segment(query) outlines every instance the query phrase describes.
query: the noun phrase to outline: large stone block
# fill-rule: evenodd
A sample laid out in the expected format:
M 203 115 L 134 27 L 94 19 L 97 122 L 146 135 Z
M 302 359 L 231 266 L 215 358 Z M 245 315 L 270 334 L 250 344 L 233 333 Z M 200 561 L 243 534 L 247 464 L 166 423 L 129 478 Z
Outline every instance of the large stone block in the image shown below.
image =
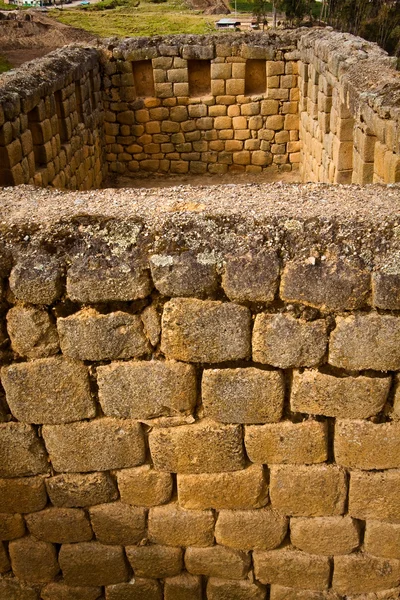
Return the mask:
M 217 473 L 190 475 L 178 474 L 177 480 L 178 488 L 178 500 L 181 506 L 188 509 L 245 509 L 260 508 L 268 503 L 268 487 L 262 466 L 252 465 L 242 470 L 229 473 Z
M 21 477 L 39 474 L 48 472 L 49 468 L 48 459 L 45 449 L 34 428 L 30 425 L 22 423 L 10 422 L 8 423 L 0 423 L 0 455 L 2 459 L 0 463 L 0 477 Z
M 109 474 L 100 472 L 101 473 L 90 473 L 86 474 L 76 473 L 56 475 L 45 480 L 48 493 L 52 503 L 56 506 L 61 507 L 87 507 L 107 502 L 111 502 L 117 498 L 118 494 L 115 484 Z
M 0 512 L 0 540 L 7 541 L 22 537 L 25 532 L 25 523 L 23 518 L 21 514 L 17 514 L 3 513 Z
M 270 464 L 308 464 L 324 462 L 328 456 L 328 436 L 327 423 L 308 420 L 300 423 L 293 423 L 289 421 L 273 424 L 246 426 L 245 431 L 245 445 L 247 454 L 253 463 Z
M 145 452 L 143 434 L 140 424 L 132 420 L 115 419 L 106 417 L 87 422 L 73 423 L 65 425 L 43 425 L 43 437 L 53 465 L 57 472 L 78 472 L 101 471 L 136 466 L 144 462 Z
M 97 368 L 97 378 L 99 389 L 99 399 L 103 410 L 106 415 L 123 418 L 146 419 L 162 416 L 190 415 L 196 403 L 196 375 L 194 367 L 186 364 L 172 361 L 148 361 L 138 362 L 126 362 L 114 363 Z
M 279 546 L 285 538 L 288 526 L 288 519 L 276 511 L 267 508 L 256 510 L 220 510 L 215 529 L 216 542 L 221 545 L 235 548 L 241 550 L 248 550 L 259 549 L 268 550 L 273 549 Z
M 29 585 L 19 581 L 15 578 L 5 578 L 0 580 L 0 597 L 4 600 L 38 600 L 39 596 L 37 590 Z
M 9 282 L 11 290 L 17 299 L 33 304 L 46 305 L 50 305 L 60 297 L 63 290 L 62 277 L 62 273 L 59 265 L 48 257 L 35 256 L 34 258 L 26 258 L 14 266 L 11 272 Z
M 208 577 L 216 577 L 226 579 L 245 579 L 249 571 L 251 564 L 250 556 L 247 553 L 218 545 L 207 548 L 198 548 L 190 547 L 186 549 L 185 556 L 185 565 L 188 572 L 197 575 L 204 575 Z
M 330 589 L 325 591 L 321 591 L 303 590 L 274 584 L 270 586 L 270 600 L 341 600 L 341 597 L 337 593 Z M 363 600 L 359 598 L 358 600 Z
M 30 514 L 25 517 L 28 528 L 31 534 L 36 538 L 40 540 L 59 544 L 64 543 L 70 543 L 88 541 L 92 539 L 93 535 L 89 520 L 83 510 L 75 508 L 64 508 L 50 507 L 41 511 Z
M 145 538 L 146 524 L 146 516 L 144 508 L 130 506 L 121 502 L 114 502 L 98 505 L 90 508 L 89 511 L 91 523 L 97 540 L 102 544 L 117 545 L 127 545 L 139 543 Z
M 330 569 L 330 562 L 328 557 L 307 554 L 299 551 L 284 548 L 279 550 L 262 551 L 258 550 L 253 553 L 254 566 L 256 578 L 262 583 L 267 584 L 277 584 L 296 588 L 314 590 L 325 590 L 329 587 Z
M 294 371 L 290 403 L 292 411 L 338 418 L 364 419 L 379 413 L 384 407 L 391 385 L 391 377 L 354 376 L 338 377 L 313 370 L 307 370 L 302 373 Z
M 208 600 L 266 600 L 266 588 L 258 583 L 249 581 L 239 580 L 226 580 L 212 577 L 208 579 L 207 586 L 207 596 Z
M 156 469 L 163 471 L 179 473 L 202 473 L 241 470 L 244 466 L 244 455 L 242 445 L 242 434 L 239 426 L 231 425 L 223 425 L 205 420 L 195 424 L 177 427 L 153 429 L 149 435 L 150 452 Z
M 400 310 L 400 273 L 388 273 L 381 271 L 372 274 L 372 289 L 373 305 L 376 307 L 387 310 Z
M 165 355 L 169 358 L 191 362 L 204 362 L 209 363 L 245 359 L 250 356 L 250 324 L 251 318 L 250 311 L 245 307 L 230 303 L 225 303 L 213 301 L 204 301 L 193 299 L 175 299 L 165 304 L 162 320 L 162 335 L 161 348 Z
M 78 586 L 70 586 L 61 581 L 59 582 L 53 582 L 44 586 L 41 591 L 41 600 L 98 600 L 101 596 L 102 591 L 100 587 Z
M 346 474 L 341 468 L 334 465 L 322 465 L 300 466 L 283 465 L 271 467 L 270 492 L 272 507 L 282 513 L 291 516 L 337 516 L 344 513 L 347 491 Z
M 106 600 L 163 600 L 163 595 L 161 586 L 159 582 L 155 580 L 136 577 L 127 583 L 122 583 L 106 586 L 105 591 L 105 596 Z
M 148 515 L 148 537 L 151 542 L 157 544 L 171 546 L 198 546 L 200 547 L 213 545 L 214 539 L 214 517 L 211 510 L 184 510 L 175 503 L 151 508 Z
M 300 319 L 296 319 L 289 315 L 281 314 L 267 314 L 261 313 L 256 316 L 253 333 L 253 360 L 259 362 L 282 368 L 313 366 L 320 364 L 323 360 L 327 344 L 327 333 L 325 320 L 320 319 L 310 322 Z
M 284 396 L 285 391 L 283 375 L 278 371 L 267 371 L 251 367 L 249 368 L 227 369 L 208 369 L 203 372 L 202 385 L 202 397 L 205 415 L 220 422 L 231 423 L 258 423 L 278 421 L 282 415 Z
M 372 555 L 382 557 L 389 558 L 400 559 L 400 524 L 387 523 L 383 521 L 367 520 L 364 538 L 364 547 L 366 552 Z
M 75 544 L 62 544 L 59 554 L 59 562 L 66 583 L 71 585 L 94 586 L 100 586 L 113 584 L 123 582 L 129 580 L 129 574 L 122 547 L 105 545 L 97 542 L 84 542 Z
M 5 513 L 27 513 L 42 510 L 47 502 L 47 497 L 44 478 L 40 476 L 34 477 L 27 477 L 7 479 L 0 479 L 0 512 Z
M 377 424 L 369 421 L 359 420 L 337 420 L 335 427 L 334 448 L 336 463 L 354 469 L 376 470 L 385 469 L 400 468 L 399 446 L 400 442 L 400 422 L 393 422 Z
M 147 546 L 130 546 L 126 547 L 126 551 L 127 557 L 133 569 L 136 576 L 140 577 L 160 579 L 177 575 L 181 572 L 183 564 L 182 549 L 178 548 L 158 545 L 149 545 Z
M 15 363 L 1 370 L 1 380 L 5 390 L 8 404 L 14 417 L 23 422 L 39 424 L 57 424 L 91 418 L 95 416 L 96 412 L 95 404 L 91 397 L 88 371 L 87 367 L 80 362 L 59 357 L 39 359 L 33 362 Z
M 141 506 L 148 507 L 163 504 L 169 501 L 172 495 L 173 483 L 171 475 L 172 474 L 158 471 L 148 465 L 144 465 L 139 467 L 130 469 L 125 469 L 116 472 L 117 481 L 121 499 L 122 502 L 136 506 Z
M 329 556 L 334 555 L 349 554 L 359 547 L 360 539 L 360 532 L 358 523 L 349 516 L 341 517 L 291 518 L 290 523 L 290 537 L 292 545 L 301 550 L 310 554 L 325 555 Z
M 349 507 L 348 511 L 351 516 L 358 519 L 378 519 L 396 523 L 400 523 L 400 470 L 389 470 L 381 472 L 368 472 L 352 471 L 350 475 L 349 502 Z
M 359 594 L 372 593 L 396 587 L 400 579 L 400 560 L 379 558 L 365 554 L 353 554 L 334 557 L 334 568 L 332 584 L 333 589 L 340 594 Z
M 9 552 L 13 571 L 16 576 L 23 581 L 32 584 L 40 584 L 52 581 L 59 571 L 55 546 L 50 543 L 38 540 L 31 536 L 28 536 L 9 542 Z
M 197 297 L 202 298 L 216 291 L 218 283 L 215 258 L 211 255 L 201 254 L 196 255 L 190 252 L 186 252 L 180 255 L 154 255 L 150 257 L 150 267 L 155 286 L 164 296 Z
M 7 331 L 10 338 L 13 351 L 23 357 L 30 358 L 40 358 L 50 356 L 58 353 L 59 349 L 59 343 L 57 331 L 47 312 L 30 306 L 21 306 L 17 305 L 9 310 L 7 314 Z

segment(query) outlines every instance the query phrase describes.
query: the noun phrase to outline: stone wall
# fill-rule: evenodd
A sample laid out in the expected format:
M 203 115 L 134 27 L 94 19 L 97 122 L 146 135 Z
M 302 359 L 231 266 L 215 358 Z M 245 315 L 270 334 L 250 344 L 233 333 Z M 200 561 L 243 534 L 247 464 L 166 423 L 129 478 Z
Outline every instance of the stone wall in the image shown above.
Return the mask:
M 0 192 L 2 227 L 0 255 L 1 297 L 0 509 L 0 596 L 4 600 L 122 599 L 182 600 L 285 600 L 396 599 L 400 592 L 400 399 L 398 381 L 400 362 L 399 186 L 287 186 L 281 185 L 169 189 L 71 194 L 25 187 Z

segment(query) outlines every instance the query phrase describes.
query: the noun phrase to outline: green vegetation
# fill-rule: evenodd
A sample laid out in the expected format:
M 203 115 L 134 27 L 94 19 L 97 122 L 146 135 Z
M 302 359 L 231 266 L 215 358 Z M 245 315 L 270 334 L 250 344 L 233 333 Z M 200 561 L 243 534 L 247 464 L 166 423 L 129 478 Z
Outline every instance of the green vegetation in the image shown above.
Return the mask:
M 8 61 L 4 56 L 0 55 L 0 74 L 5 72 L 11 69 L 12 67 L 10 63 Z
M 4 11 L 9 10 L 14 10 L 18 8 L 18 6 L 14 4 L 6 4 L 1 0 L 0 1 L 0 10 Z

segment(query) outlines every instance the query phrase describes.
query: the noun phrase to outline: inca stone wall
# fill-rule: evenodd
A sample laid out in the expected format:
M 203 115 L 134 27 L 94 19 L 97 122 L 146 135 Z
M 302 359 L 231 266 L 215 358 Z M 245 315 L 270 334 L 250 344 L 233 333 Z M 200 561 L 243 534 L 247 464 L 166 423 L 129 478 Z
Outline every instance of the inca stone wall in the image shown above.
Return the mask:
M 298 30 L 278 33 L 199 36 L 176 36 L 111 40 L 96 48 L 66 48 L 0 78 L 0 185 L 31 184 L 73 189 L 100 188 L 108 175 L 134 177 L 146 174 L 223 174 L 231 172 L 261 173 L 264 169 L 284 173 L 300 167 L 302 180 L 333 183 L 392 183 L 400 180 L 400 78 L 393 59 L 375 45 L 350 35 L 324 30 Z
M 400 592 L 400 353 L 399 186 L 309 186 L 237 186 L 174 190 L 104 191 L 76 194 L 22 187 L 0 192 L 2 219 L 0 256 L 1 296 L 0 502 L 0 595 L 3 600 L 139 600 L 342 600 L 396 599 Z

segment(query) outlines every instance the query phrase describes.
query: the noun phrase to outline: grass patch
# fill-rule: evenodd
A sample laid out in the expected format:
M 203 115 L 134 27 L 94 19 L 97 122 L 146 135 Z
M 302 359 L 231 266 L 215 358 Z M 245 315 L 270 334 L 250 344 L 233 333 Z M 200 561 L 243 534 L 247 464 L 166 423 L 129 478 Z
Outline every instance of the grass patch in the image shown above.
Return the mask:
M 5 57 L 0 55 L 0 74 L 12 69 L 12 67 L 11 65 Z
M 18 8 L 18 6 L 14 4 L 6 4 L 1 0 L 0 1 L 0 10 L 5 11 L 10 10 L 14 10 Z

